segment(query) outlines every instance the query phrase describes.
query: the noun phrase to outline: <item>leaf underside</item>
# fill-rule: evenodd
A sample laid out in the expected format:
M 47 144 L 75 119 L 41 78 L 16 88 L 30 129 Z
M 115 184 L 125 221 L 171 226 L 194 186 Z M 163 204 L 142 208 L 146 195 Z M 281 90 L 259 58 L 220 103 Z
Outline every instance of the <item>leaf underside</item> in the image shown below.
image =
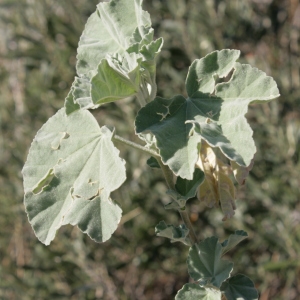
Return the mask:
M 102 3 L 98 4 L 97 9 L 90 17 L 87 22 L 84 30 L 80 39 L 77 51 L 77 65 L 76 65 L 78 77 L 76 77 L 69 94 L 65 101 L 66 113 L 69 114 L 78 109 L 94 109 L 102 104 L 130 97 L 137 97 L 143 105 L 149 97 L 155 95 L 156 91 L 155 75 L 156 73 L 156 57 L 161 49 L 163 41 L 162 38 L 153 41 L 154 34 L 151 24 L 150 16 L 147 12 L 142 10 L 142 0 L 113 0 L 107 3 Z
M 65 115 L 65 109 L 61 109 L 39 130 L 31 146 L 26 164 L 23 169 L 25 196 L 24 201 L 29 220 L 38 238 L 47 245 L 54 239 L 57 229 L 65 224 L 78 225 L 80 229 L 97 242 L 105 242 L 115 230 L 121 218 L 121 208 L 111 200 L 110 193 L 119 187 L 126 178 L 124 161 L 119 157 L 119 152 L 114 146 L 111 140 L 113 132 L 106 127 L 100 128 L 95 118 L 87 111 L 76 111 L 69 116 Z

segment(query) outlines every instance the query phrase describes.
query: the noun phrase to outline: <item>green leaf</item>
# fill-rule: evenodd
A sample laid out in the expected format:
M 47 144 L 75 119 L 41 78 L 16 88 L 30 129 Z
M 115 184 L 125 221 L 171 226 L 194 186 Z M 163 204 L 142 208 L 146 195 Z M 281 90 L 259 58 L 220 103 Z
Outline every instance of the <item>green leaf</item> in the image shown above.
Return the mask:
M 222 246 L 218 241 L 218 237 L 210 237 L 199 243 L 190 248 L 188 259 L 187 261 L 189 274 L 195 281 L 199 281 L 199 284 L 203 286 L 214 286 L 218 288 L 221 286 L 222 282 L 226 280 L 229 276 L 233 268 L 233 263 L 225 260 L 221 260 L 222 250 Z
M 134 33 L 137 37 L 137 31 L 142 38 L 148 33 L 144 30 L 152 25 L 149 14 L 141 9 L 142 1 L 140 0 L 125 0 L 121 1 L 113 0 L 107 3 L 102 3 L 98 4 L 96 13 L 95 11 L 88 20 L 80 40 L 79 44 L 77 57 L 78 61 L 77 66 L 77 72 L 79 75 L 88 73 L 96 70 L 98 65 L 102 59 L 106 58 L 106 55 L 115 53 L 124 54 L 129 47 L 137 40 L 132 40 Z
M 255 146 L 252 137 L 252 131 L 244 116 L 247 111 L 248 104 L 252 102 L 262 102 L 271 100 L 280 96 L 275 81 L 264 73 L 248 65 L 242 65 L 236 62 L 239 52 L 235 50 L 224 50 L 214 52 L 201 59 L 194 62 L 191 67 L 187 77 L 186 86 L 189 97 L 185 99 L 181 94 L 170 99 L 157 98 L 139 111 L 136 120 L 136 133 L 152 132 L 157 140 L 157 145 L 164 163 L 168 165 L 175 175 L 188 179 L 192 179 L 198 152 L 197 146 L 203 138 L 211 147 L 219 147 L 226 157 L 245 167 L 250 164 L 255 152 Z M 228 82 L 215 85 L 214 76 L 225 77 L 233 66 L 235 70 L 232 77 Z
M 204 174 L 200 169 L 196 169 L 194 174 L 194 178 L 192 180 L 188 180 L 178 177 L 175 186 L 176 190 L 169 189 L 166 193 L 174 200 L 166 205 L 165 204 L 165 209 L 182 209 L 185 207 L 186 203 L 187 200 L 192 198 L 196 195 L 199 185 L 203 182 L 204 178 Z
M 198 299 L 205 300 L 221 300 L 221 293 L 218 291 L 214 289 L 204 288 L 200 286 L 197 284 L 191 283 L 193 284 L 188 283 L 190 284 L 185 284 L 181 290 L 179 290 L 175 298 L 175 300 L 194 300 Z
M 177 227 L 176 227 L 172 225 L 168 225 L 164 222 L 166 221 L 161 221 L 155 228 L 155 232 L 157 236 L 164 237 L 171 239 L 171 243 L 177 242 L 181 242 L 187 245 L 191 246 L 191 243 L 188 237 L 189 229 L 183 224 Z
M 221 289 L 221 290 L 225 295 L 227 299 L 228 300 L 258 300 L 258 293 L 254 286 L 253 282 L 247 277 L 245 275 L 239 274 L 230 278 L 222 284 Z
M 76 111 L 68 116 L 65 113 L 65 109 L 61 109 L 39 130 L 31 146 L 26 164 L 23 169 L 25 196 L 24 202 L 29 220 L 38 238 L 47 245 L 54 239 L 56 230 L 68 221 L 72 224 L 76 224 L 93 239 L 100 243 L 107 240 L 115 230 L 121 217 L 121 209 L 110 199 L 110 193 L 119 187 L 126 179 L 124 161 L 118 156 L 119 152 L 114 146 L 111 140 L 113 132 L 106 127 L 100 128 L 95 118 L 87 111 Z
M 147 161 L 148 166 L 152 168 L 160 168 L 160 166 L 158 162 L 154 157 L 150 157 Z
M 222 247 L 222 255 L 223 255 L 229 251 L 242 241 L 248 237 L 248 233 L 242 230 L 236 230 L 235 233 L 230 235 L 228 239 L 221 243 Z
M 157 141 L 157 145 L 164 164 L 168 165 L 175 175 L 191 180 L 192 180 L 198 153 L 197 146 L 201 139 L 199 135 L 193 134 L 193 124 L 186 124 L 187 114 L 186 110 L 188 103 L 184 97 L 179 95 L 174 97 L 171 99 L 166 99 L 158 97 L 153 101 L 149 103 L 138 112 L 135 123 L 137 133 L 146 133 L 150 132 L 155 135 Z
M 176 183 L 175 187 L 178 193 L 181 195 L 183 199 L 187 200 L 196 196 L 197 190 L 199 186 L 203 181 L 205 177 L 203 172 L 199 169 L 195 169 L 194 175 L 192 180 L 187 180 L 180 177 L 178 177 Z
M 93 103 L 97 104 L 101 104 L 123 99 L 131 96 L 135 96 L 139 90 L 140 76 L 140 67 L 141 59 L 137 59 L 135 54 L 128 54 L 123 57 L 118 56 L 112 57 L 109 59 L 103 59 L 99 65 L 97 70 L 97 74 L 92 78 L 92 97 Z

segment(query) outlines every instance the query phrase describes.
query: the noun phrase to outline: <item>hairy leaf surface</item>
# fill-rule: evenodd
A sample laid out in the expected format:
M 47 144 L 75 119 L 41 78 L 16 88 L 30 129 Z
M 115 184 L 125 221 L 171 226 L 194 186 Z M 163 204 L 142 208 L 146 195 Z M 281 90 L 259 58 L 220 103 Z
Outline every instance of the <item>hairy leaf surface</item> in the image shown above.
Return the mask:
M 65 103 L 66 111 L 67 114 L 71 113 L 77 109 L 93 109 L 104 103 L 120 100 L 129 97 L 136 97 L 142 106 L 155 97 L 157 88 L 155 80 L 156 72 L 156 58 L 161 49 L 163 42 L 162 38 L 153 41 L 153 31 L 149 14 L 141 9 L 142 0 L 125 0 L 123 1 L 113 0 L 107 3 L 101 3 L 97 6 L 97 10 L 89 19 L 84 30 L 79 43 L 77 59 L 77 72 L 80 77 L 76 77 Z
M 225 156 L 239 165 L 246 167 L 250 164 L 256 150 L 252 136 L 252 131 L 245 118 L 248 106 L 252 102 L 262 102 L 271 100 L 279 96 L 279 92 L 273 79 L 257 69 L 247 65 L 242 65 L 236 62 L 239 52 L 235 50 L 223 50 L 214 52 L 201 59 L 196 61 L 191 65 L 186 82 L 186 87 L 188 94 L 187 99 L 179 95 L 169 99 L 157 98 L 140 110 L 136 119 L 136 133 L 152 132 L 155 136 L 163 162 L 169 166 L 175 174 L 183 178 L 192 179 L 197 156 L 197 146 L 203 138 L 211 147 L 219 147 Z M 216 84 L 214 76 L 226 77 L 234 67 L 232 78 L 227 82 Z
M 58 228 L 63 224 L 69 222 L 74 225 L 78 224 L 79 228 L 99 243 L 108 239 L 116 228 L 121 216 L 121 210 L 110 198 L 110 193 L 121 185 L 126 178 L 124 162 L 119 156 L 119 152 L 114 146 L 111 140 L 113 132 L 106 127 L 100 128 L 94 117 L 87 111 L 76 111 L 69 116 L 65 115 L 65 109 L 61 109 L 43 126 L 37 134 L 31 146 L 27 161 L 23 169 L 25 196 L 25 205 L 29 220 L 38 238 L 47 245 L 52 241 Z
M 101 60 L 105 58 L 107 54 L 111 55 L 115 53 L 123 54 L 133 43 L 144 37 L 147 33 L 146 28 L 151 26 L 151 22 L 149 14 L 141 9 L 142 1 L 140 0 L 121 0 L 123 1 L 113 0 L 107 3 L 102 3 L 98 4 L 96 12 L 94 12 L 88 20 L 79 43 L 77 59 L 78 59 L 77 68 L 77 72 L 79 75 L 88 73 L 92 70 L 95 71 Z M 133 34 L 135 38 L 133 40 Z
M 198 285 L 200 284 L 194 284 L 188 283 L 190 284 L 185 284 L 181 290 L 179 290 L 175 298 L 175 300 L 193 300 L 197 299 L 206 300 L 221 300 L 221 292 L 218 291 L 214 289 L 204 288 L 200 286 Z

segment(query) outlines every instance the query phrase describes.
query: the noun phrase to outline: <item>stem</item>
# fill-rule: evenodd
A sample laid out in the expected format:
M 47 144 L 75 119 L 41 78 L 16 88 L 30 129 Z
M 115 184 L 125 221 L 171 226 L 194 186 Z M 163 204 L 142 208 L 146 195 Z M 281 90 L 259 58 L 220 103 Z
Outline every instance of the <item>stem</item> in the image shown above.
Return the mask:
M 183 221 L 186 226 L 189 230 L 189 237 L 191 241 L 192 245 L 193 246 L 198 240 L 190 220 L 189 215 L 186 209 L 182 210 L 178 210 Z
M 112 138 L 113 140 L 118 141 L 129 146 L 144 152 L 151 155 L 152 156 L 159 159 L 160 158 L 159 154 L 155 151 L 147 148 L 143 146 L 128 140 L 117 135 L 114 135 Z
M 188 214 L 187 210 L 184 208 L 182 209 L 178 209 L 178 211 L 184 223 L 189 230 L 189 237 L 192 244 L 193 246 L 197 241 L 197 237 L 195 233 Z M 161 158 L 160 159 L 159 157 L 158 162 L 162 170 L 169 189 L 176 190 L 174 180 L 174 176 L 172 171 L 167 166 L 162 163 Z
M 114 135 L 112 139 L 144 152 L 153 156 L 156 158 L 160 166 L 163 173 L 169 189 L 176 191 L 173 172 L 170 170 L 168 166 L 164 165 L 159 154 L 155 151 L 133 142 L 123 138 L 117 135 Z M 178 211 L 184 223 L 189 230 L 189 237 L 192 244 L 193 245 L 197 242 L 197 238 L 190 220 L 188 213 L 185 208 L 183 209 L 178 209 Z

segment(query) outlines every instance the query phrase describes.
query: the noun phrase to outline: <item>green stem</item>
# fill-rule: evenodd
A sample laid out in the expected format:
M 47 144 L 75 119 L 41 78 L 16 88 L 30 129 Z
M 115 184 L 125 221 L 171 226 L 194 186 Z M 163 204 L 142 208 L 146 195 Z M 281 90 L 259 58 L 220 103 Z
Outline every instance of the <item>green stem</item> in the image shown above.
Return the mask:
M 159 154 L 155 151 L 147 148 L 143 146 L 128 140 L 117 135 L 114 135 L 112 139 L 144 152 L 153 156 L 156 158 L 160 166 L 163 173 L 169 189 L 176 191 L 173 172 L 170 170 L 168 166 L 164 165 Z M 178 211 L 184 223 L 189 230 L 189 237 L 192 244 L 193 246 L 197 241 L 197 239 L 187 211 L 185 210 L 187 209 L 178 209 Z
M 178 209 L 178 211 L 184 223 L 189 230 L 189 237 L 192 244 L 193 246 L 197 241 L 197 237 L 195 233 L 189 217 L 189 215 L 186 209 L 185 208 L 183 209 Z M 176 191 L 174 180 L 174 176 L 172 171 L 167 166 L 162 163 L 161 158 L 160 159 L 159 157 L 158 162 L 162 170 L 169 189 Z
M 144 152 L 151 155 L 152 156 L 159 159 L 160 158 L 159 154 L 155 151 L 147 148 L 143 146 L 128 140 L 117 135 L 114 135 L 112 139 L 116 141 L 118 141 L 129 146 Z

